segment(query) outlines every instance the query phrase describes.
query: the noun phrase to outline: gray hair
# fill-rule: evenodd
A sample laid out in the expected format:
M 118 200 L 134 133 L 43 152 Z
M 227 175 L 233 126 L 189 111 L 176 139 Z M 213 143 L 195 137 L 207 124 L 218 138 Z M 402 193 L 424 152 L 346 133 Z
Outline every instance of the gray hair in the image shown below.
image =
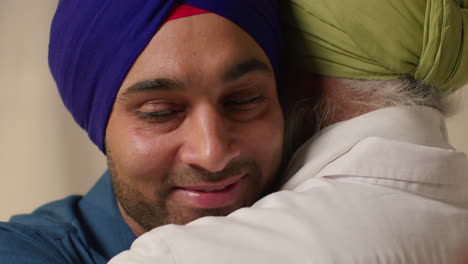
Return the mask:
M 303 99 L 297 102 L 286 112 L 285 150 L 289 155 L 306 140 L 323 128 L 336 122 L 352 118 L 374 110 L 395 106 L 427 106 L 437 109 L 446 116 L 452 114 L 454 109 L 447 93 L 441 90 L 410 78 L 404 79 L 380 80 L 369 80 L 339 79 L 339 100 L 348 102 L 354 106 L 356 110 L 354 113 L 346 113 L 346 119 L 342 115 L 345 110 L 336 99 L 336 95 L 328 97 L 326 91 L 319 100 L 311 98 Z
M 394 106 L 427 106 L 437 109 L 444 114 L 448 114 L 452 112 L 451 105 L 448 100 L 448 94 L 441 89 L 436 88 L 411 78 L 404 79 L 378 80 L 361 80 L 343 79 L 344 88 L 343 91 L 347 91 L 350 96 L 351 103 L 368 107 L 372 109 L 379 109 Z

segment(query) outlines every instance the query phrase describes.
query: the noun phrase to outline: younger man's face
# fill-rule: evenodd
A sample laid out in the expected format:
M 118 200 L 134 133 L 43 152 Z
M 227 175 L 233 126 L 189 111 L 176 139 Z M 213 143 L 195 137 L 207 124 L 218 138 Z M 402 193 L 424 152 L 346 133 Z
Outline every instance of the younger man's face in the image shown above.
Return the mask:
M 139 228 L 132 228 L 137 235 L 158 226 L 169 223 L 184 224 L 203 216 L 212 215 L 226 215 L 237 209 L 253 204 L 268 187 L 279 168 L 283 146 L 283 116 L 277 96 L 275 77 L 268 58 L 258 44 L 246 33 L 231 22 L 214 14 L 204 14 L 166 22 L 136 61 L 118 92 L 106 131 L 106 145 L 112 178 L 120 208 L 127 222 L 134 222 Z

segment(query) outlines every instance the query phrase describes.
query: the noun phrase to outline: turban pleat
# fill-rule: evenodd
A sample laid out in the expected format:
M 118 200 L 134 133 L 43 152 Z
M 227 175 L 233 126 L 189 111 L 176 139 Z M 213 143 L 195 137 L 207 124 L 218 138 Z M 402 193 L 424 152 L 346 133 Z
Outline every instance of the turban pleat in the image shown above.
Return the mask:
M 289 51 L 312 72 L 332 77 L 358 79 L 390 79 L 411 77 L 448 92 L 456 89 L 468 82 L 468 59 L 468 18 L 467 1 L 445 0 L 292 0 L 283 2 L 284 15 L 288 28 Z

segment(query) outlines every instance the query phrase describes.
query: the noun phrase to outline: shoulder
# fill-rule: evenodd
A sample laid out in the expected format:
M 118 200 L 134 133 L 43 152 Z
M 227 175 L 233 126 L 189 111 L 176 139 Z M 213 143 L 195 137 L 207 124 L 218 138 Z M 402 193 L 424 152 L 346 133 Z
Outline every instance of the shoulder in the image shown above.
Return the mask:
M 338 263 L 452 263 L 451 258 L 458 254 L 457 250 L 466 244 L 468 233 L 466 222 L 468 213 L 466 209 L 417 196 L 407 192 L 375 185 L 350 183 L 327 179 L 313 179 L 302 184 L 294 191 L 279 191 L 266 196 L 251 207 L 242 208 L 226 217 L 206 217 L 198 219 L 184 226 L 168 225 L 157 228 L 139 237 L 133 244 L 130 251 L 126 251 L 114 259 L 112 263 L 165 263 Z M 216 251 L 216 258 L 208 258 L 212 253 Z
M 71 196 L 65 199 L 47 204 L 39 208 L 30 214 L 20 215 L 12 217 L 9 222 L 0 223 L 0 263 L 83 263 L 83 260 L 79 252 L 81 248 L 85 248 L 85 241 L 81 240 L 80 230 L 78 222 L 78 203 L 81 198 L 80 196 Z

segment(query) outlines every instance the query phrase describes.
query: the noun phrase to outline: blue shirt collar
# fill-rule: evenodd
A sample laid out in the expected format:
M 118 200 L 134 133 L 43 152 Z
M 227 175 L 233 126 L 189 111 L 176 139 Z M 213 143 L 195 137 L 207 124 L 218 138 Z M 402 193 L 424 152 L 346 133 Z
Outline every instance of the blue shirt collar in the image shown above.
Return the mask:
M 82 234 L 92 248 L 97 251 L 107 259 L 109 259 L 123 251 L 129 249 L 136 237 L 129 227 L 124 221 L 117 204 L 109 170 L 107 171 L 87 194 L 82 199 L 79 204 L 79 209 L 82 218 L 82 222 L 87 224 L 83 230 L 84 234 Z

